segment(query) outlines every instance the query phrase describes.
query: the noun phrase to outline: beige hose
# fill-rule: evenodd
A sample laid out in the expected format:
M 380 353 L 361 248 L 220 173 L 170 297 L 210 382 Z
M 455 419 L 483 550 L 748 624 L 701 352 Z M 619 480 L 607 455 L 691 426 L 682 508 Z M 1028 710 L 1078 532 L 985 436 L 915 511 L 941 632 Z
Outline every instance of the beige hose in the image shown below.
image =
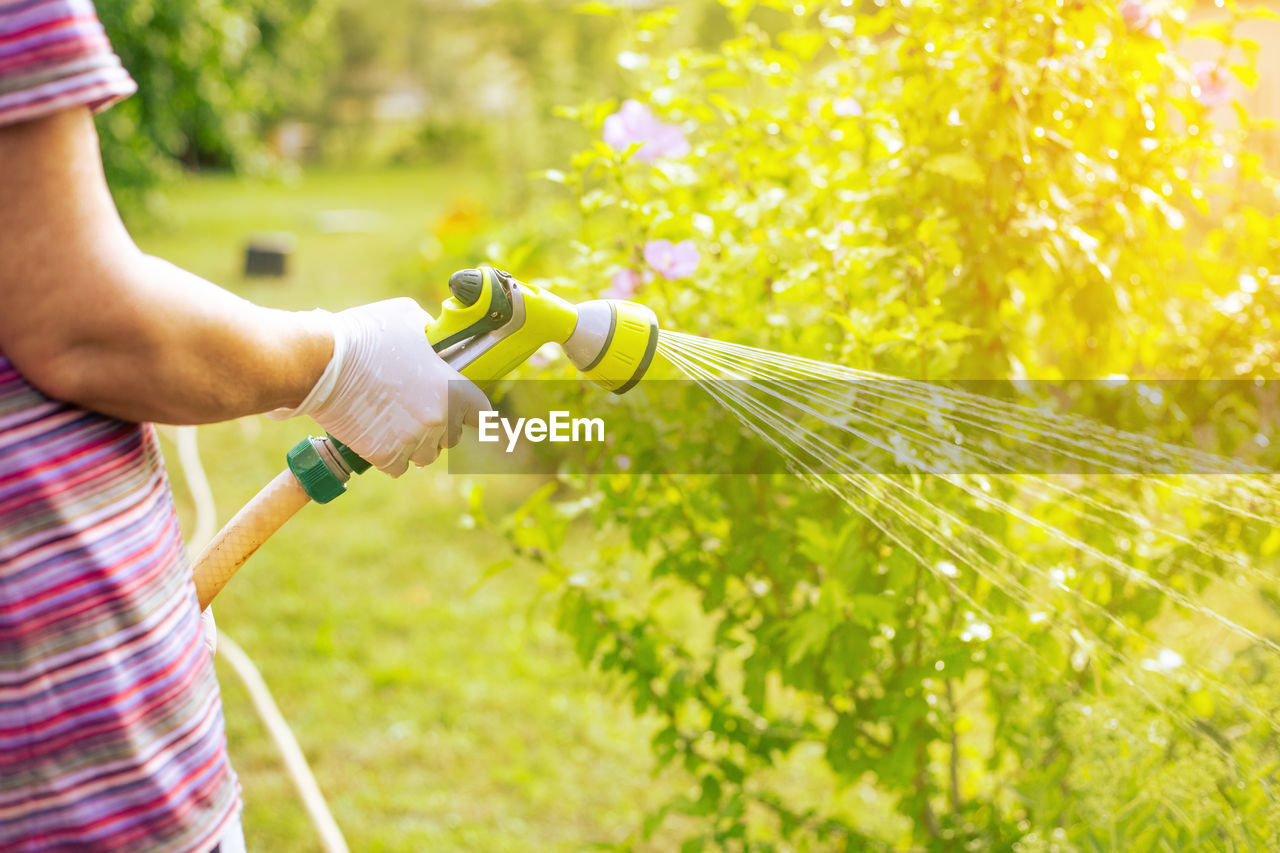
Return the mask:
M 310 499 L 287 468 L 270 483 L 223 528 L 195 560 L 193 572 L 201 608 L 205 608 L 235 573 L 261 545 Z M 223 632 L 218 632 L 219 655 L 241 679 L 253 705 L 283 759 L 286 770 L 304 804 L 325 853 L 348 853 L 349 849 L 296 739 L 280 711 L 259 671 L 245 651 Z M 181 427 L 176 435 L 179 457 L 197 509 L 197 522 L 193 542 L 209 540 L 216 515 L 212 494 L 200 460 L 194 427 Z
M 290 470 L 286 469 L 279 474 L 236 514 L 203 550 L 194 562 L 193 571 L 200 607 L 205 609 L 249 557 L 310 499 Z

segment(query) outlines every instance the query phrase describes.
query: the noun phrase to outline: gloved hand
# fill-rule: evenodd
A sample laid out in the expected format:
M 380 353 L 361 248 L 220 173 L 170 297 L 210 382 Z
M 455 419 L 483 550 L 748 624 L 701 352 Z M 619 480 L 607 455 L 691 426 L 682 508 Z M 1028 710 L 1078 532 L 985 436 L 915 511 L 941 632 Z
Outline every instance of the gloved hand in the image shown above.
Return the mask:
M 315 386 L 297 409 L 277 409 L 268 416 L 279 419 L 305 414 L 371 464 L 395 478 L 405 473 L 410 461 L 420 466 L 434 462 L 442 447 L 453 447 L 460 438 L 462 424 L 478 425 L 478 412 L 491 408 L 485 394 L 446 363 L 434 351 L 424 332 L 430 317 L 413 299 L 401 297 L 330 314 L 334 336 L 334 355 Z

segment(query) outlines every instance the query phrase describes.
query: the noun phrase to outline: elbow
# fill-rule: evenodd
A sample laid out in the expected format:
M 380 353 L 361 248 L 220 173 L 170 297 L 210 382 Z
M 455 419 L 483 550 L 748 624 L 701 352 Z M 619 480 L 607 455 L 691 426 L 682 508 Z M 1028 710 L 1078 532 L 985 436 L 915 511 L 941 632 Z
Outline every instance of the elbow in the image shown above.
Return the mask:
M 51 399 L 111 414 L 120 413 L 116 403 L 127 400 L 127 391 L 136 384 L 135 374 L 140 364 L 154 365 L 160 360 L 155 357 L 150 335 L 141 324 L 126 321 L 118 314 L 114 317 L 95 306 L 85 306 L 80 310 L 68 306 L 58 317 L 35 314 L 22 333 L 6 336 L 2 349 L 13 365 L 30 385 Z
M 91 407 L 92 394 L 87 379 L 90 374 L 89 355 L 73 345 L 64 345 L 56 341 L 47 341 L 42 345 L 33 346 L 23 351 L 8 354 L 13 365 L 29 384 L 46 396 L 52 399 L 85 407 Z
M 23 282 L 27 297 L 11 323 L 0 323 L 0 349 L 27 382 L 49 398 L 100 411 L 115 396 L 112 385 L 127 377 L 124 355 L 150 354 L 153 335 L 142 319 L 140 309 L 129 296 L 129 284 L 137 275 L 137 257 L 124 252 L 82 256 L 69 267 L 50 262 Z
M 128 421 L 160 420 L 166 416 L 161 406 L 147 405 L 146 382 L 136 376 L 136 366 L 131 368 L 129 360 L 98 347 L 72 345 L 61 349 L 51 348 L 42 354 L 29 353 L 20 358 L 10 357 L 12 364 L 29 384 L 47 398 Z

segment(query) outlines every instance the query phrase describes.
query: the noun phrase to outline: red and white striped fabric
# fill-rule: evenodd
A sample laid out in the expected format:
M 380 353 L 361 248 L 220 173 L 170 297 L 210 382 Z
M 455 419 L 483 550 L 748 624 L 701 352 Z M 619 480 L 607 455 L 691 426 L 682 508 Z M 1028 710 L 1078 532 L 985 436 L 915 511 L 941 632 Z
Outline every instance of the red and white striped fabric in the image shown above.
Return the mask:
M 210 851 L 237 817 L 239 786 L 228 762 L 219 694 L 210 656 L 202 643 L 198 605 L 153 427 L 124 422 L 49 399 L 32 387 L 0 352 L 0 851 Z M 91 3 L 80 0 L 0 0 L 0 126 L 74 107 L 102 108 L 136 89 L 111 50 Z M 4 162 L 0 170 L 21 168 L 21 164 Z
M 14 123 L 69 107 L 85 105 L 96 111 L 135 92 L 136 85 L 112 50 L 90 0 L 22 0 L 7 3 L 0 0 L 0 124 Z

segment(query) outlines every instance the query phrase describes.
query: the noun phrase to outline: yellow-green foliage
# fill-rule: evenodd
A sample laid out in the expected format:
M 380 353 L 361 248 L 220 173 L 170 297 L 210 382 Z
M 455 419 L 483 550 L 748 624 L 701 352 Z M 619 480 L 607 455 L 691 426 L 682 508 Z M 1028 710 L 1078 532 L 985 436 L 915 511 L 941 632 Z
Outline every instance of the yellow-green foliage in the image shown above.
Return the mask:
M 1233 10 L 1197 33 L 1216 42 L 1221 61 L 1193 67 L 1179 52 L 1191 29 L 1184 10 L 1159 1 L 1121 7 L 1097 0 L 878 0 L 874 3 L 724 0 L 727 37 L 717 49 L 664 49 L 683 19 L 672 11 L 638 16 L 623 63 L 633 84 L 618 100 L 567 111 L 603 139 L 548 176 L 568 188 L 582 210 L 577 260 L 552 286 L 635 293 L 671 328 L 912 377 L 1271 376 L 1280 238 L 1274 182 L 1251 147 L 1261 124 L 1220 101 L 1250 82 L 1251 45 L 1233 36 Z M 871 524 L 794 476 L 713 477 L 646 474 L 565 478 L 566 493 L 598 496 L 557 508 L 543 492 L 508 527 L 513 543 L 564 581 L 560 617 L 584 660 L 616 674 L 637 707 L 663 722 L 653 749 L 693 774 L 695 788 L 652 817 L 651 829 L 673 812 L 689 814 L 686 849 L 765 850 L 1067 850 L 1264 849 L 1275 845 L 1272 729 L 1187 677 L 1164 677 L 1138 664 L 1155 650 L 1128 629 L 1162 637 L 1168 597 L 1127 577 L 1085 571 L 1073 593 L 1100 604 L 1096 612 L 1046 590 L 1049 613 L 1035 613 L 973 572 L 954 583 L 997 622 L 989 640 L 964 631 L 974 607 Z M 1066 499 L 1034 508 L 1102 553 L 1129 556 L 1171 588 L 1206 596 L 1223 562 L 1175 545 L 1147 554 L 1119 534 L 1081 523 L 1086 504 Z M 1265 568 L 1276 553 L 1214 513 L 1176 515 L 1158 489 L 1138 483 L 1107 494 Z M 937 493 L 937 501 L 1038 566 L 1070 565 L 1079 555 L 977 502 Z M 1231 686 L 1222 695 L 1266 707 L 1275 658 L 1223 641 L 1199 663 Z M 674 411 L 666 424 L 685 440 L 669 469 L 724 446 L 710 425 L 682 424 Z M 615 429 L 615 447 L 640 460 L 653 453 L 663 428 L 651 418 Z M 1166 438 L 1212 424 L 1212 413 L 1170 411 Z M 627 551 L 648 563 L 643 577 L 623 579 L 612 568 Z M 653 245 L 692 243 L 674 266 Z M 587 520 L 602 532 L 591 546 L 570 516 Z M 919 541 L 923 561 L 942 559 L 938 546 Z M 1001 564 L 999 570 L 1032 584 L 1022 567 Z M 621 97 L 635 99 L 622 128 Z

